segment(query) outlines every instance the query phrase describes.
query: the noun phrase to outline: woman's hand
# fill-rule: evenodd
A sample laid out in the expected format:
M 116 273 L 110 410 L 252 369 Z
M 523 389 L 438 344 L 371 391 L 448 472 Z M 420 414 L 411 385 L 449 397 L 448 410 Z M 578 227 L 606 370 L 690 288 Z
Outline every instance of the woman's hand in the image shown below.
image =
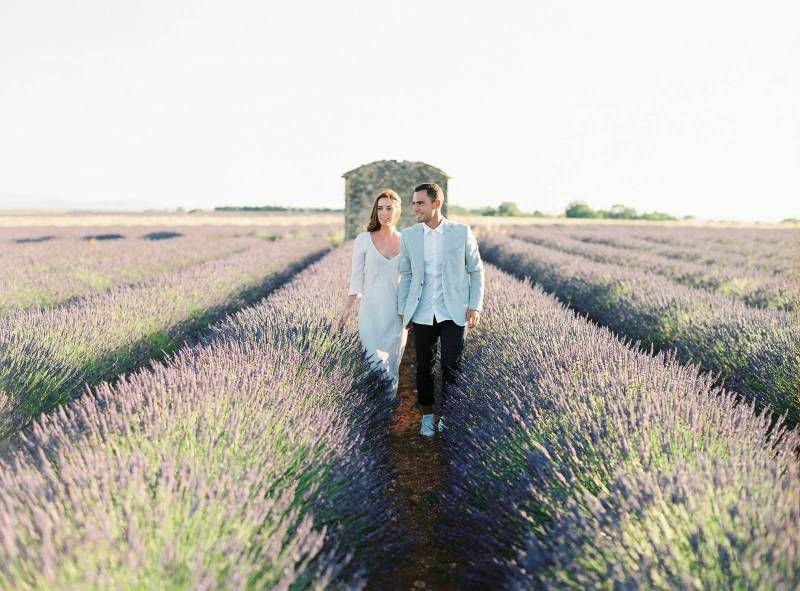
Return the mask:
M 357 306 L 357 304 L 361 297 L 361 294 L 350 294 L 346 299 L 340 315 L 336 322 L 335 326 L 337 331 L 343 330 L 353 311 Z
M 340 315 L 337 321 L 335 326 L 337 331 L 342 331 L 348 320 L 350 315 L 349 309 L 345 309 Z

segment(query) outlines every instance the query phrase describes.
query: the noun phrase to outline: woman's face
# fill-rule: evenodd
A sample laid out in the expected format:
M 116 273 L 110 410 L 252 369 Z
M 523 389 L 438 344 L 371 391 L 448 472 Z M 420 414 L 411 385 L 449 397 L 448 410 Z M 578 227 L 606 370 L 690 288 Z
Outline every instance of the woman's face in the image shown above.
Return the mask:
M 377 209 L 377 213 L 378 221 L 383 225 L 392 224 L 394 219 L 395 211 L 395 205 L 392 199 L 387 197 L 383 197 L 378 200 Z

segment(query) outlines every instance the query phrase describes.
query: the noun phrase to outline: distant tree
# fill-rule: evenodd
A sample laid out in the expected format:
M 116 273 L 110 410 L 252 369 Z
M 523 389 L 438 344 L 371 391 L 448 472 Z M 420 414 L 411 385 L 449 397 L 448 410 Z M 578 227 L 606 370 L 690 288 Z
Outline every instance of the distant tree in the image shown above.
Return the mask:
M 800 224 L 800 218 L 786 218 L 780 221 L 781 224 Z
M 641 214 L 637 214 L 636 210 L 623 204 L 616 204 L 607 210 L 594 210 L 583 201 L 573 201 L 567 207 L 565 211 L 565 217 L 570 218 L 600 218 L 609 219 L 632 220 L 664 221 L 677 219 L 669 214 L 662 212 L 650 212 Z M 690 215 L 683 219 L 693 219 Z
M 672 221 L 677 219 L 677 218 L 666 213 L 662 212 L 650 212 L 644 213 L 639 217 L 639 219 L 651 221 Z
M 569 218 L 595 218 L 599 217 L 598 214 L 583 201 L 572 201 L 567 207 L 565 211 L 565 216 Z
M 473 215 L 493 217 L 495 216 L 510 217 L 548 217 L 542 212 L 537 210 L 530 214 L 522 211 L 515 202 L 504 201 L 497 207 L 487 206 L 472 208 L 467 208 L 463 206 L 448 204 L 448 213 L 456 215 Z
M 512 202 L 505 201 L 500 204 L 497 209 L 497 216 L 516 217 L 520 217 L 524 216 L 523 212 L 519 208 L 516 203 Z
M 600 210 L 601 217 L 612 219 L 619 219 L 632 220 L 638 217 L 635 209 L 626 206 L 622 204 L 614 204 L 610 210 Z

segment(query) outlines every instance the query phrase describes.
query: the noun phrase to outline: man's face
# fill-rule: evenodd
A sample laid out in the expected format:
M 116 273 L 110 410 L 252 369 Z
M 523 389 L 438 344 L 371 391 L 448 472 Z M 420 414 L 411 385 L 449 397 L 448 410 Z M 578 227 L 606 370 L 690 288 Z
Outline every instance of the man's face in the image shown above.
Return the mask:
M 439 198 L 432 201 L 424 190 L 415 192 L 412 203 L 415 216 L 418 222 L 425 223 L 433 219 L 434 214 L 434 210 L 439 208 L 441 205 Z

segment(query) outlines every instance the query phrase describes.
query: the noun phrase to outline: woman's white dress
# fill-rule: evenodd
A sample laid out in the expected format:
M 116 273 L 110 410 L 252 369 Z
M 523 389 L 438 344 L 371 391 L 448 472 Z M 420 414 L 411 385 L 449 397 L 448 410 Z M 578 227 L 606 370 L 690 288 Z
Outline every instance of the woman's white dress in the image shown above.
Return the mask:
M 359 333 L 363 347 L 375 364 L 381 366 L 392 380 L 392 390 L 396 395 L 399 378 L 399 364 L 406 344 L 407 332 L 403 327 L 397 311 L 396 295 L 399 282 L 399 274 L 398 270 L 399 254 L 389 260 L 378 251 L 369 232 L 362 232 L 355 239 L 352 257 L 352 271 L 349 295 L 362 294 L 359 309 Z

